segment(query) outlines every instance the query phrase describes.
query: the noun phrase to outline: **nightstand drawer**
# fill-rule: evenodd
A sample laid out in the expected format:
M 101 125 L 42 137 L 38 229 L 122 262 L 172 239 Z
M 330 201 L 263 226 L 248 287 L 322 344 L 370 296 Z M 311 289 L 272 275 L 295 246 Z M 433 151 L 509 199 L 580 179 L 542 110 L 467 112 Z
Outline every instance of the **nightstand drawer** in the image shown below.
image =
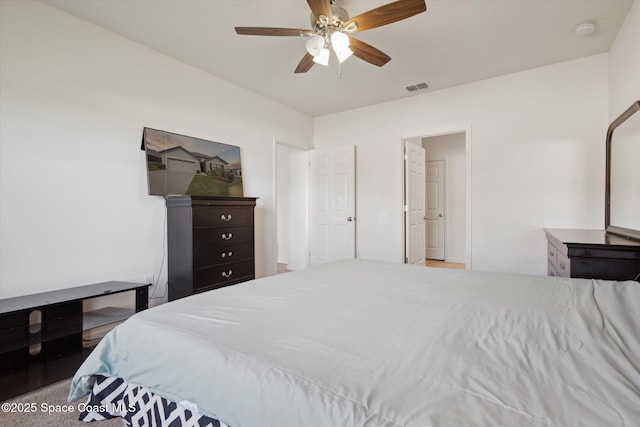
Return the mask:
M 554 246 L 549 242 L 548 245 L 548 261 L 551 267 L 552 266 L 555 270 L 557 265 L 556 259 L 557 261 L 557 248 Z
M 554 265 L 552 265 L 549 261 L 548 266 L 548 271 L 547 275 L 550 276 L 558 276 L 558 274 L 556 270 Z
M 570 263 L 568 258 L 561 253 L 559 251 L 556 255 L 556 267 L 557 275 L 561 277 L 571 277 L 570 268 Z

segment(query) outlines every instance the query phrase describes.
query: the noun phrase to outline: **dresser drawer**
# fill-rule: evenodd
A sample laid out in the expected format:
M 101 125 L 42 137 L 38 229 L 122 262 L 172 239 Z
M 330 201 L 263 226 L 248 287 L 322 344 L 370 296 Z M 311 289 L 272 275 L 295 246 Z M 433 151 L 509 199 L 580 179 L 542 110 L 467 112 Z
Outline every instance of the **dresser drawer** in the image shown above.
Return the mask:
M 554 265 L 550 264 L 552 263 L 550 261 L 548 264 L 548 270 L 547 275 L 550 276 L 558 276 L 558 274 Z
M 196 269 L 195 274 L 194 286 L 196 291 L 203 288 L 210 287 L 213 285 L 222 285 L 227 282 L 237 281 L 238 279 L 245 278 L 248 280 L 253 278 L 254 274 L 254 259 L 232 263 Z
M 199 250 L 194 253 L 194 264 L 196 268 L 234 262 L 255 257 L 254 256 L 253 246 L 250 242 L 246 244 L 228 246 L 212 249 Z
M 557 249 L 554 245 L 549 242 L 548 243 L 548 263 L 554 268 L 552 269 L 556 269 L 557 264 L 556 259 L 557 261 Z
M 211 226 L 215 227 L 222 226 L 228 226 L 249 225 L 253 224 L 253 210 L 245 207 L 229 206 L 231 207 L 200 207 L 194 210 L 194 226 Z
M 557 275 L 561 277 L 571 277 L 570 266 L 569 259 L 560 252 L 556 252 L 556 267 Z
M 250 226 L 246 227 L 229 227 L 207 228 L 199 228 L 194 231 L 194 239 L 195 247 L 199 250 L 224 246 L 233 245 L 241 243 L 251 242 L 253 239 L 253 227 Z

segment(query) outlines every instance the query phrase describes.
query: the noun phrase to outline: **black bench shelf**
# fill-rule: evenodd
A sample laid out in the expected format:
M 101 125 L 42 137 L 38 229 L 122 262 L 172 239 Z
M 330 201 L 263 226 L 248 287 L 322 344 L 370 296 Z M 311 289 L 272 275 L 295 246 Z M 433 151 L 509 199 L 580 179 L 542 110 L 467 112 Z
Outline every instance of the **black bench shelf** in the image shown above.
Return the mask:
M 0 401 L 68 377 L 74 373 L 81 363 L 111 324 L 124 320 L 134 313 L 148 308 L 148 284 L 112 281 L 0 300 Z M 131 291 L 135 293 L 135 310 L 112 307 L 108 307 L 88 312 L 83 312 L 83 301 L 108 295 Z

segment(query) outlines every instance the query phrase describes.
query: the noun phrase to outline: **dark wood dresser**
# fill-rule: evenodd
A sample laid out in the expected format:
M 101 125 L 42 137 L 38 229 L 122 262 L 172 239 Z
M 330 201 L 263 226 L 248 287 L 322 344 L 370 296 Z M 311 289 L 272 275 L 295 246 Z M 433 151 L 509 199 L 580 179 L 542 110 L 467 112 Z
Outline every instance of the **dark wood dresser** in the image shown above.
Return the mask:
M 171 196 L 166 199 L 167 211 L 168 281 L 168 300 L 170 301 L 197 293 L 235 284 L 255 278 L 254 237 L 254 208 L 256 204 L 256 198 L 237 197 L 217 197 Z
M 608 233 L 603 230 L 583 229 L 545 229 L 548 243 L 548 275 L 553 276 L 615 280 L 640 280 L 640 241 Z

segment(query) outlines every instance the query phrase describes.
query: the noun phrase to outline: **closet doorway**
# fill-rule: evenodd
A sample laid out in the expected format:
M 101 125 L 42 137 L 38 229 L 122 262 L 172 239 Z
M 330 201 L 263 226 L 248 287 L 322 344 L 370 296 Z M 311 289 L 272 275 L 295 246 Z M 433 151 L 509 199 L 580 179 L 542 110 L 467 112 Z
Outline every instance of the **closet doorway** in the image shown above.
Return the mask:
M 307 268 L 309 260 L 308 215 L 309 198 L 308 193 L 309 171 L 309 151 L 304 149 L 278 141 L 274 141 L 274 197 L 275 203 L 277 254 L 277 272 L 280 273 Z
M 425 151 L 425 200 L 424 231 L 425 265 L 446 268 L 460 268 L 471 269 L 471 209 L 470 186 L 471 169 L 470 154 L 470 133 L 468 128 L 444 132 L 432 133 L 409 139 L 418 142 Z M 407 199 L 411 195 L 405 195 L 404 206 L 411 206 L 412 201 Z M 407 238 L 405 235 L 405 259 L 409 251 Z

